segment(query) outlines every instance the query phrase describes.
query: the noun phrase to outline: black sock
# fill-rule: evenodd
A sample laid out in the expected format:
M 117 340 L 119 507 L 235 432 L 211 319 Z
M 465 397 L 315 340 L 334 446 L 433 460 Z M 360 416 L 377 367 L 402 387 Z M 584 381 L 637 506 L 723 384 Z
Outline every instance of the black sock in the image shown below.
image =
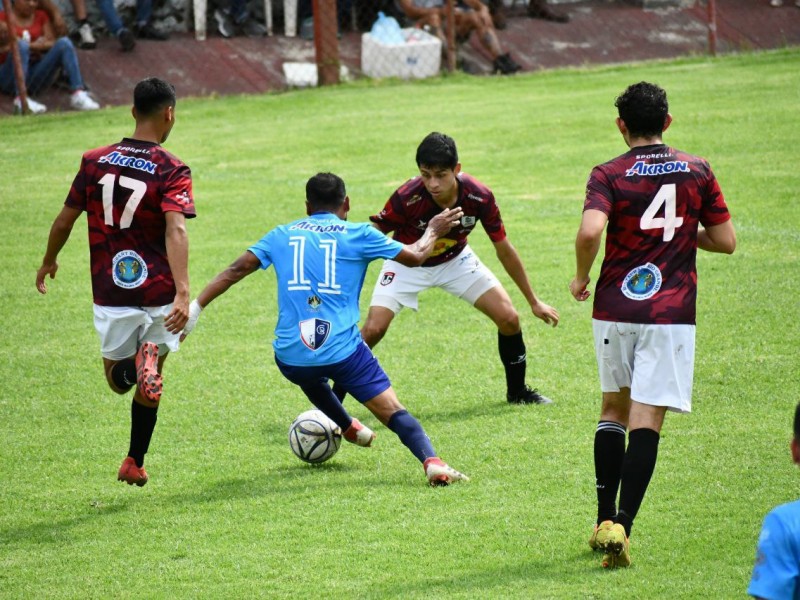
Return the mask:
M 507 393 L 510 395 L 516 395 L 524 391 L 525 385 L 526 363 L 526 349 L 523 339 L 522 332 L 508 336 L 502 334 L 498 332 L 498 346 L 500 358 L 505 370 L 507 386 Z
M 637 514 L 655 468 L 658 453 L 659 433 L 646 427 L 630 431 L 628 446 L 623 463 L 619 507 L 619 512 L 615 521 L 625 526 L 626 535 L 630 536 L 632 525 Z
M 616 504 L 617 493 L 619 488 L 625 451 L 626 432 L 625 427 L 618 423 L 610 421 L 600 421 L 597 427 L 594 440 L 594 458 L 598 507 L 597 523 L 612 519 L 617 513 Z
M 401 441 L 414 455 L 420 462 L 424 462 L 428 458 L 435 457 L 436 455 L 429 438 L 422 427 L 418 420 L 405 410 L 401 410 L 392 414 L 386 426 L 392 431 L 397 434 Z
M 347 394 L 347 392 L 341 384 L 334 382 L 332 389 L 334 394 L 342 404 Z
M 143 467 L 144 455 L 147 453 L 152 435 L 157 421 L 157 407 L 148 407 L 138 403 L 134 400 L 131 407 L 131 433 L 129 455 L 135 460 L 137 467 Z
M 118 362 L 114 364 L 111 370 L 111 377 L 114 384 L 117 388 L 123 391 L 127 391 L 135 385 L 137 380 L 136 375 L 135 359 L 129 358 Z
M 88 18 L 84 18 L 79 21 L 79 26 L 81 26 L 88 23 Z
M 320 410 L 340 427 L 343 432 L 348 429 L 352 422 L 352 418 L 347 412 L 330 387 L 327 379 L 322 379 L 312 384 L 301 388 L 313 405 Z

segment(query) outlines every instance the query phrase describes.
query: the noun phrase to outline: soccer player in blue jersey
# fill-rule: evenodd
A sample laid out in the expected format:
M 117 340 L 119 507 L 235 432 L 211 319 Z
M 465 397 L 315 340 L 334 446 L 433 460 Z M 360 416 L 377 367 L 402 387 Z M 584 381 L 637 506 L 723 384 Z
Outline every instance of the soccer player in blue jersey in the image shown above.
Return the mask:
M 768 600 L 800 600 L 800 500 L 776 507 L 765 518 L 758 542 L 757 555 L 752 577 L 747 591 L 751 596 Z M 793 426 L 793 437 L 790 446 L 793 461 L 800 466 L 800 403 L 795 410 Z
M 273 229 L 210 282 L 191 305 L 189 322 L 184 330 L 184 338 L 194 327 L 201 311 L 233 285 L 259 269 L 275 268 L 278 285 L 278 317 L 273 345 L 277 366 L 285 377 L 300 387 L 312 403 L 342 428 L 345 440 L 360 446 L 370 446 L 376 436 L 371 430 L 349 415 L 331 390 L 328 380 L 333 379 L 367 408 L 402 441 L 423 465 L 430 485 L 444 485 L 469 478 L 441 461 L 420 423 L 400 404 L 387 376 L 361 337 L 359 329 L 359 297 L 369 262 L 376 259 L 392 259 L 408 266 L 419 266 L 430 256 L 437 239 L 458 224 L 463 213 L 460 208 L 443 210 L 429 220 L 424 235 L 413 244 L 406 245 L 388 238 L 369 224 L 350 223 L 346 220 L 350 205 L 343 180 L 332 173 L 319 173 L 308 180 L 306 187 L 306 217 Z

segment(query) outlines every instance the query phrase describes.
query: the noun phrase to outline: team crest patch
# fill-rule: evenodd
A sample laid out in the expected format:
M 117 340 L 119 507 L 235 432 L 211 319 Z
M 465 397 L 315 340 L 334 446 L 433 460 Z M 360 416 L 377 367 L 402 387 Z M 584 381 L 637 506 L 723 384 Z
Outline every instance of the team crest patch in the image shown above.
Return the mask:
M 382 277 L 380 283 L 381 286 L 386 286 L 390 284 L 393 280 L 395 276 L 395 272 L 385 272 Z
M 662 275 L 658 267 L 650 263 L 632 269 L 627 275 L 622 284 L 621 291 L 627 298 L 638 301 L 649 299 L 660 290 L 662 283 Z
M 476 217 L 472 216 L 462 216 L 460 222 L 463 228 L 464 227 L 470 227 L 475 225 L 476 221 Z
M 125 250 L 116 254 L 112 261 L 112 275 L 114 283 L 118 286 L 125 289 L 132 289 L 140 286 L 147 279 L 148 273 L 147 265 L 144 260 L 139 254 L 132 250 Z
M 331 329 L 331 322 L 315 318 L 299 322 L 301 339 L 308 348 L 315 351 L 322 347 L 329 336 Z

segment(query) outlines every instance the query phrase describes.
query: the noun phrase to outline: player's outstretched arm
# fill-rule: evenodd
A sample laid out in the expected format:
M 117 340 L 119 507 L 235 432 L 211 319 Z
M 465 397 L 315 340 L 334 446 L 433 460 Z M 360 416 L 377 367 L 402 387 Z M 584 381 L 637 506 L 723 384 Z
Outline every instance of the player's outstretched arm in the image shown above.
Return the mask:
M 549 325 L 557 326 L 559 321 L 559 314 L 557 310 L 539 299 L 531 286 L 524 266 L 517 250 L 507 238 L 494 243 L 496 254 L 505 270 L 515 283 L 529 304 L 534 315 Z
M 42 294 L 47 294 L 47 289 L 45 281 L 45 277 L 49 275 L 50 279 L 54 279 L 58 268 L 57 258 L 59 253 L 69 238 L 75 222 L 80 215 L 82 211 L 65 205 L 52 224 L 49 235 L 46 251 L 36 277 L 36 288 Z
M 570 292 L 577 301 L 586 301 L 592 293 L 587 289 L 590 280 L 589 274 L 593 263 L 598 253 L 603 232 L 608 220 L 607 215 L 601 211 L 590 209 L 584 211 L 575 244 L 576 260 L 576 275 L 569 285 Z
M 181 341 L 193 330 L 202 310 L 215 299 L 224 293 L 231 287 L 260 268 L 261 262 L 252 252 L 247 251 L 227 268 L 216 276 L 201 292 L 197 298 L 192 302 L 189 308 L 189 318 L 183 330 Z
M 411 245 L 406 245 L 394 259 L 396 261 L 406 266 L 418 266 L 424 263 L 430 255 L 437 239 L 447 233 L 460 222 L 463 212 L 461 208 L 445 209 L 430 220 L 426 229 L 421 238 Z

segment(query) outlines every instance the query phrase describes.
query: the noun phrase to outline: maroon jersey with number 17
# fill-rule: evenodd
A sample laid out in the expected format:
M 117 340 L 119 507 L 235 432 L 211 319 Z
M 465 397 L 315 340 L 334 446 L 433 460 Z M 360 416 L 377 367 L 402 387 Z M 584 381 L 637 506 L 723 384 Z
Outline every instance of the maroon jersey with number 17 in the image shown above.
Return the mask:
M 190 169 L 184 163 L 155 143 L 124 138 L 121 142 L 86 152 L 66 200 L 65 205 L 87 212 L 91 270 L 94 303 L 106 306 L 162 306 L 174 301 L 175 287 L 166 252 L 166 211 L 182 212 L 188 219 L 195 216 Z
M 435 266 L 451 260 L 463 250 L 467 243 L 467 237 L 479 221 L 492 242 L 499 242 L 506 238 L 506 234 L 498 206 L 491 190 L 479 181 L 464 172 L 457 174 L 458 197 L 454 207 L 461 207 L 464 212 L 459 225 L 451 229 L 449 233 L 437 240 L 431 255 L 422 266 Z M 428 221 L 441 212 L 442 208 L 436 204 L 424 185 L 422 178 L 418 176 L 408 181 L 395 191 L 379 214 L 371 216 L 370 220 L 384 233 L 394 232 L 393 239 L 405 244 L 412 244 L 421 238 L 427 227 Z
M 594 168 L 588 181 L 584 209 L 600 210 L 608 215 L 605 256 L 595 291 L 593 318 L 601 320 L 653 324 L 695 324 L 697 285 L 696 260 L 698 227 L 718 225 L 728 220 L 730 215 L 718 183 L 706 160 L 661 144 L 635 148 L 606 163 Z

